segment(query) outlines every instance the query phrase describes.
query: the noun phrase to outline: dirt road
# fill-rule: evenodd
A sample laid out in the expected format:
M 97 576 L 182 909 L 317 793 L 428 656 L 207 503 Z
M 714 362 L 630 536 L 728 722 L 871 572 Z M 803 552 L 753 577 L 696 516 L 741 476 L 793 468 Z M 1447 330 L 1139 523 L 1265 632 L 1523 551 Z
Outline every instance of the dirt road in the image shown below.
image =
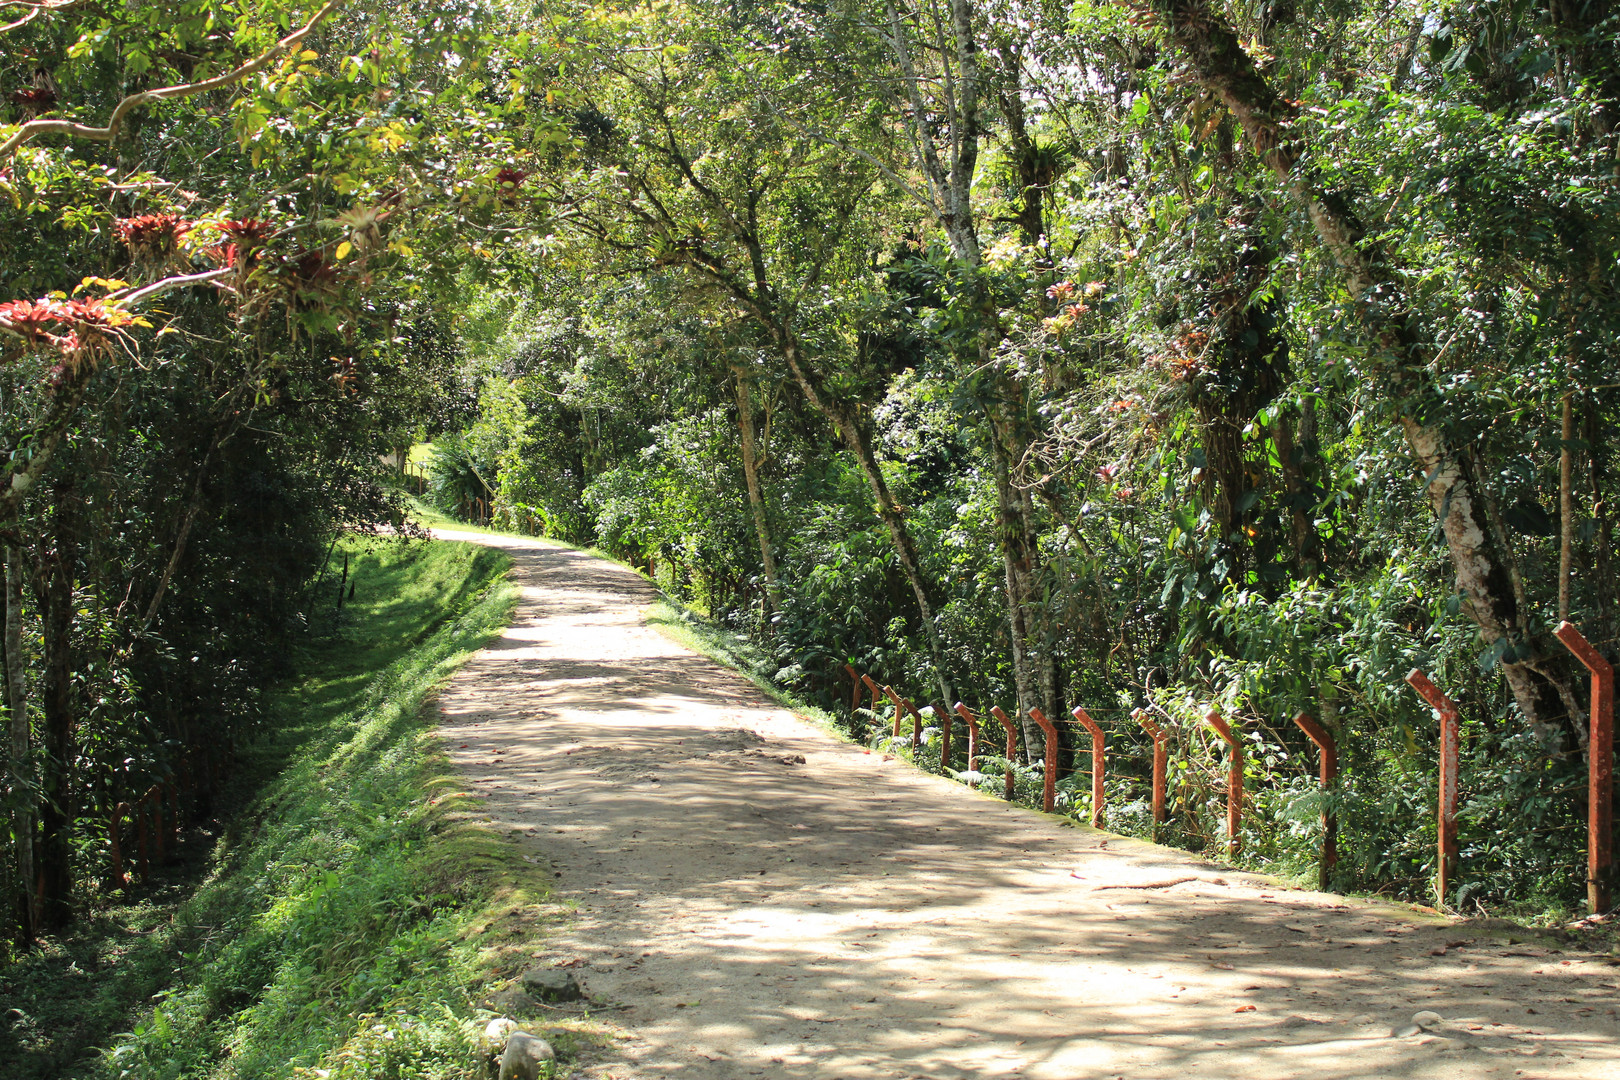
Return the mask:
M 846 744 L 768 701 L 743 679 L 644 626 L 643 611 L 656 593 L 631 571 L 581 553 L 514 538 L 440 533 L 509 550 L 524 599 L 508 632 L 457 675 L 442 696 L 443 730 L 455 762 L 497 820 L 521 831 L 557 873 L 556 888 L 577 903 L 577 918 L 535 951 L 575 969 L 631 1037 L 580 1075 L 596 1078 L 1025 1078 L 1029 1080 L 1223 1078 L 1620 1078 L 1620 966 L 1389 908 L 1283 888 L 1139 842 L 1060 824 Z M 1439 1014 L 1426 1031 L 1394 1038 L 1419 1010 Z

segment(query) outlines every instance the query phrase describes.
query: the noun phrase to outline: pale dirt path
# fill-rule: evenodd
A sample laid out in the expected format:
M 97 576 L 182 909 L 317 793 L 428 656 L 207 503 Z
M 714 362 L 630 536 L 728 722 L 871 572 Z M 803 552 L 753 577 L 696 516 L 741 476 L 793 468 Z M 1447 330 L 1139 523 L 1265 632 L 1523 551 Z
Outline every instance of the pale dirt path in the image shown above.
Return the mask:
M 578 552 L 515 538 L 439 533 L 508 550 L 524 598 L 509 630 L 454 677 L 441 696 L 443 733 L 456 767 L 486 799 L 490 817 L 526 833 L 578 913 L 560 932 L 535 941 L 535 955 L 576 964 L 590 991 L 632 1037 L 580 1075 L 596 1078 L 1025 1078 L 1029 1080 L 1224 1078 L 1579 1078 L 1620 1077 L 1620 969 L 1600 960 L 1507 944 L 1444 922 L 1319 894 L 1287 891 L 1168 850 L 1054 822 L 849 745 L 767 701 L 748 682 L 642 624 L 655 590 L 631 571 Z M 1438 1034 L 1391 1039 L 1390 1029 L 1425 1008 L 1446 1018 Z M 1197 880 L 1156 890 L 1099 889 L 1183 878 Z

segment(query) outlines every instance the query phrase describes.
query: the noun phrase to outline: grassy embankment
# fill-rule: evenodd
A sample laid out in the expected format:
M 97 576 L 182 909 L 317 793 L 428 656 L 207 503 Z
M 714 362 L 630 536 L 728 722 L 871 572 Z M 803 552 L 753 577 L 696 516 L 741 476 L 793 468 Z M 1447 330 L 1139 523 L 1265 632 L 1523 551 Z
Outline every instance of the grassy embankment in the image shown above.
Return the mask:
M 501 578 L 508 561 L 498 553 L 467 545 L 352 541 L 345 543 L 357 591 L 335 631 L 311 643 L 299 682 L 273 695 L 271 731 L 243 771 L 260 777 L 258 795 L 229 821 L 203 871 L 163 892 L 104 908 L 71 940 L 56 943 L 2 977 L 7 1004 L 29 1018 L 15 1041 L 7 1077 L 281 1077 L 301 1075 L 412 1080 L 480 1074 L 471 1000 L 495 971 L 513 968 L 521 943 L 561 910 L 546 902 L 544 878 L 507 839 L 475 824 L 470 801 L 452 781 L 425 709 L 435 687 L 504 625 L 516 594 Z

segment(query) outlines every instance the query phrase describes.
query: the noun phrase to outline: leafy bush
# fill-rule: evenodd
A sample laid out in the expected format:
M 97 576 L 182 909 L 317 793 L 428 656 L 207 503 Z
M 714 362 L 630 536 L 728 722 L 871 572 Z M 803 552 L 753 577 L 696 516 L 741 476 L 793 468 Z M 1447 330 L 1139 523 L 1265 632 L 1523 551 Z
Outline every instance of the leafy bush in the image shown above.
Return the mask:
M 502 842 L 458 821 L 465 799 L 445 786 L 439 746 L 423 708 L 433 688 L 503 625 L 516 593 L 497 581 L 505 560 L 488 550 L 438 544 L 435 550 L 466 555 L 427 561 L 401 600 L 444 607 L 442 622 L 367 684 L 357 704 L 327 719 L 243 817 L 238 831 L 222 845 L 215 874 L 175 915 L 173 937 L 178 963 L 172 981 L 132 1031 L 118 1038 L 95 1072 L 108 1078 L 223 1077 L 269 1075 L 319 1067 L 344 1080 L 462 1078 L 481 1068 L 469 997 L 482 975 L 470 926 L 526 888 Z M 294 693 L 283 707 L 297 709 L 302 699 Z

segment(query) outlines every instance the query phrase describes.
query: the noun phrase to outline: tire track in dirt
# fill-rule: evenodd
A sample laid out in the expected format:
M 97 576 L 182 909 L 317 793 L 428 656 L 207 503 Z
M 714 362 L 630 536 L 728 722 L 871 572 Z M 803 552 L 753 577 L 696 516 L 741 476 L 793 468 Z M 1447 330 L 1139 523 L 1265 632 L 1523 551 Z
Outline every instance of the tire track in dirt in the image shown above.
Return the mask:
M 656 591 L 632 571 L 580 552 L 520 538 L 440 531 L 437 536 L 497 546 L 511 554 L 522 601 L 507 632 L 457 673 L 441 695 L 442 731 L 454 764 L 497 822 L 519 831 L 557 875 L 554 886 L 578 911 L 563 929 L 536 943 L 537 955 L 576 964 L 594 999 L 612 1003 L 630 1038 L 577 1074 L 594 1078 L 1024 1078 L 1028 1080 L 1219 1078 L 1470 1078 L 1620 1078 L 1620 970 L 1595 957 L 1518 944 L 1431 916 L 1282 887 L 1166 849 L 1056 822 L 846 744 L 767 700 L 745 679 L 670 641 L 642 621 Z M 1444 1018 L 1416 1036 L 1392 1037 L 1420 1009 Z

